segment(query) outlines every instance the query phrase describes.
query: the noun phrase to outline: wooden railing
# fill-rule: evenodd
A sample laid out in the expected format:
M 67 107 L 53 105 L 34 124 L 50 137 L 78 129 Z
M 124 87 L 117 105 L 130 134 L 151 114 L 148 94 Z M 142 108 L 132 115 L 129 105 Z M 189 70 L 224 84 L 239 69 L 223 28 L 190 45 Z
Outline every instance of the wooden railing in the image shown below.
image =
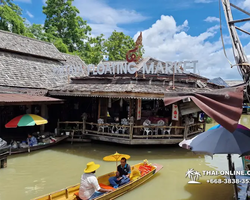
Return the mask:
M 183 126 L 160 126 L 156 125 L 144 126 L 145 125 L 135 126 L 131 123 L 128 125 L 122 125 L 115 123 L 107 124 L 109 123 L 101 124 L 96 123 L 81 121 L 83 122 L 75 121 L 66 121 L 62 122 L 58 122 L 58 133 L 63 132 L 70 132 L 72 137 L 87 135 L 91 135 L 108 136 L 121 138 L 134 139 L 181 139 L 185 138 L 186 139 L 205 131 L 205 123 L 199 123 Z M 68 127 L 72 127 L 71 129 Z
M 133 138 L 136 139 L 147 139 L 151 138 L 152 139 L 162 139 L 179 138 L 183 138 L 184 134 L 185 126 L 163 126 L 153 125 L 145 126 L 142 125 L 138 126 L 133 126 L 134 132 L 138 134 L 133 134 Z M 181 134 L 173 134 L 177 132 L 177 131 L 175 130 L 180 130 Z
M 112 124 L 106 124 L 108 123 L 102 124 L 94 123 L 90 122 L 86 122 L 86 128 L 85 133 L 88 134 L 106 135 L 109 136 L 125 138 L 129 138 L 130 136 L 130 127 L 132 126 L 128 125 Z

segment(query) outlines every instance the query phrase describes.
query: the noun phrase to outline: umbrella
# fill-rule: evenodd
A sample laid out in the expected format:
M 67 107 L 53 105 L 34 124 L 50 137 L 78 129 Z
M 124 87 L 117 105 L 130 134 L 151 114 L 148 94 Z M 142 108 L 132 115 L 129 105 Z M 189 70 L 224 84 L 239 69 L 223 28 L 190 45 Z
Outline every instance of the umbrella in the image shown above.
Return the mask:
M 116 152 L 117 153 L 107 156 L 106 156 L 102 159 L 105 161 L 111 161 L 116 162 L 116 166 L 117 166 L 117 162 L 121 160 L 122 157 L 123 159 L 123 157 L 127 159 L 131 158 L 130 157 L 129 155 L 125 154 L 120 154 Z
M 37 115 L 31 114 L 24 114 L 26 115 L 21 115 L 16 117 L 10 121 L 4 126 L 7 128 L 16 128 L 17 126 L 20 127 L 26 126 L 30 126 L 46 124 L 49 122 L 47 120 Z
M 228 154 L 228 158 L 229 170 L 232 171 L 234 170 L 234 166 L 231 159 L 231 154 L 238 154 L 241 156 L 250 154 L 250 131 L 241 128 L 237 128 L 233 133 L 229 132 L 226 128 L 220 127 L 218 128 L 212 129 L 202 133 L 190 140 L 186 140 L 182 141 L 179 145 L 184 148 L 189 149 L 194 152 L 196 153 L 200 153 L 209 155 L 218 154 Z M 235 195 L 237 199 L 237 187 L 235 183 L 234 187 Z
M 237 130 L 238 129 L 250 130 L 250 129 L 240 124 L 238 124 L 237 126 Z M 207 130 L 211 130 L 223 127 L 219 124 L 218 124 L 214 126 Z

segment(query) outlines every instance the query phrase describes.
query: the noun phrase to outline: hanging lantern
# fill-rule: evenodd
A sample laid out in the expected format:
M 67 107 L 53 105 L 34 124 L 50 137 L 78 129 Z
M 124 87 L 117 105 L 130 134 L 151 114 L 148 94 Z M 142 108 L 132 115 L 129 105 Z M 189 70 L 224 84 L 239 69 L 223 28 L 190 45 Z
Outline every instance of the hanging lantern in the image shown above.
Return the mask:
M 120 107 L 124 106 L 123 105 L 123 99 L 121 99 L 120 102 Z
M 111 98 L 109 98 L 108 104 L 108 108 L 111 108 Z

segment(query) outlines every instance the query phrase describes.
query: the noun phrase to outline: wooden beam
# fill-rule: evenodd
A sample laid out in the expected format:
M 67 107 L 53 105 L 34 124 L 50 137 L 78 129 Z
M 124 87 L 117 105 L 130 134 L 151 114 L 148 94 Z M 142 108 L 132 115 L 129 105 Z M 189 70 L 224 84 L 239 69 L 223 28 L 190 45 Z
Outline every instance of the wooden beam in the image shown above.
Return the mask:
M 250 13 L 246 11 L 231 3 L 230 4 L 231 6 L 246 14 L 250 16 Z
M 127 93 L 126 92 L 120 93 L 110 92 L 106 93 L 108 92 L 92 92 L 90 96 L 98 96 L 119 98 L 132 98 L 130 97 L 139 98 L 149 98 L 153 99 L 155 98 L 160 99 L 164 99 L 164 94 L 150 93 L 135 93 L 131 92 Z

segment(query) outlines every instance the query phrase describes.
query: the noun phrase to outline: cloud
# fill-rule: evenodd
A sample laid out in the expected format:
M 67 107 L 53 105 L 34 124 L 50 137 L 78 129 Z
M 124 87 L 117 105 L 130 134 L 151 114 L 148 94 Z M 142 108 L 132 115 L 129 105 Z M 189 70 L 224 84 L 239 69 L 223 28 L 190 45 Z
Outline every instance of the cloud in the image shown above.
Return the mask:
M 249 10 L 250 10 L 250 0 L 244 0 L 246 1 L 241 1 L 241 5 L 242 5 L 244 9 Z
M 14 2 L 18 2 L 27 3 L 32 3 L 32 1 L 30 0 L 14 0 Z
M 28 11 L 26 11 L 26 14 L 31 18 L 35 17 L 33 16 L 35 15 L 33 15 Z
M 121 9 L 115 9 L 110 6 L 103 1 L 101 0 L 76 0 L 72 3 L 80 10 L 80 15 L 83 19 L 88 21 L 88 24 L 90 24 L 93 30 L 94 35 L 95 34 L 99 34 L 105 32 L 106 32 L 105 36 L 109 36 L 109 34 L 115 30 L 123 30 L 118 25 L 136 23 L 143 21 L 147 19 L 147 17 L 140 14 L 135 11 L 131 10 Z
M 214 78 L 219 76 L 225 79 L 236 79 L 240 80 L 241 78 L 236 67 L 231 68 L 231 67 L 224 54 L 220 37 L 216 38 L 219 30 L 219 26 L 218 25 L 210 27 L 205 31 L 196 36 L 188 35 L 187 30 L 189 29 L 187 19 L 182 24 L 178 25 L 175 20 L 172 16 L 166 16 L 162 15 L 160 19 L 155 22 L 150 28 L 145 30 L 142 32 L 143 42 L 145 53 L 144 57 L 149 56 L 160 60 L 167 61 L 189 61 L 198 60 L 197 67 L 201 75 L 210 78 Z M 232 53 L 231 44 L 230 47 L 226 48 L 226 52 L 229 59 L 232 64 L 235 64 L 233 53 Z M 229 36 L 224 36 L 224 40 L 225 44 L 231 43 Z M 244 47 L 246 52 L 246 53 L 250 54 L 250 43 Z M 139 32 L 134 36 L 134 39 L 138 38 Z
M 219 22 L 220 20 L 220 19 L 216 17 L 212 17 L 210 16 L 208 17 L 203 21 L 208 22 Z

